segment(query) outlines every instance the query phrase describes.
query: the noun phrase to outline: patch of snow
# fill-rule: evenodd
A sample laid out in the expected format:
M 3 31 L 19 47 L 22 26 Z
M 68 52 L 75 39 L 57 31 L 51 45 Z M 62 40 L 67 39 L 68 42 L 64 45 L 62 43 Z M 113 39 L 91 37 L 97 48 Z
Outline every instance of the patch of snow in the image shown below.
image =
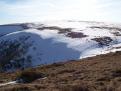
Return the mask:
M 9 82 L 0 84 L 0 88 L 1 87 L 9 85 L 13 85 L 18 83 L 16 81 L 13 81 Z
M 0 34 L 6 34 L 14 32 L 23 30 L 23 27 L 19 25 L 0 25 Z

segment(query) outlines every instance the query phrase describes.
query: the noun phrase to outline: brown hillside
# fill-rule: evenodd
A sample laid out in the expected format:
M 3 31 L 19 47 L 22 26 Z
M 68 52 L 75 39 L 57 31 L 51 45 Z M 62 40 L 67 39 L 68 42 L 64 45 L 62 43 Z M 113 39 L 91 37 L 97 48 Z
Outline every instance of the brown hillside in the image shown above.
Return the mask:
M 84 59 L 76 61 L 71 61 L 62 63 L 54 64 L 36 68 L 26 70 L 25 72 L 29 71 L 30 76 L 32 76 L 34 70 L 34 73 L 41 73 L 45 75 L 45 77 L 43 78 L 38 78 L 33 81 L 29 83 L 22 83 L 15 85 L 10 85 L 2 87 L 0 87 L 0 91 L 121 91 L 121 52 L 118 52 L 114 53 L 110 53 L 105 55 L 101 55 L 94 57 Z M 23 73 L 19 71 L 16 73 L 1 73 L 0 76 L 0 82 L 6 82 L 14 79 L 17 78 L 17 77 L 19 73 L 19 76 Z M 28 78 L 31 79 L 31 77 Z

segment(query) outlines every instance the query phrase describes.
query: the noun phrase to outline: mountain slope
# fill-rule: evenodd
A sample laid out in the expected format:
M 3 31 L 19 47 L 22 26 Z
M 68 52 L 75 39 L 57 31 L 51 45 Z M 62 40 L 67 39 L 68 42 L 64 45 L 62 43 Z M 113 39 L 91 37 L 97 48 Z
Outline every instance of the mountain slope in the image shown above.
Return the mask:
M 11 71 L 18 69 L 22 69 L 30 67 L 34 67 L 38 65 L 47 64 L 64 61 L 69 60 L 74 60 L 93 56 L 106 53 L 113 52 L 120 50 L 121 42 L 121 25 L 119 24 L 112 24 L 95 22 L 73 21 L 50 21 L 52 22 L 32 23 L 17 24 L 5 25 L 1 25 L 0 28 L 0 48 L 1 46 L 0 53 L 0 70 L 3 71 Z
M 19 83 L 15 85 L 9 85 L 0 87 L 1 91 L 19 91 L 17 90 L 24 91 L 121 91 L 121 52 L 117 52 L 115 53 L 111 53 L 94 57 L 87 58 L 80 60 L 75 60 L 67 62 L 63 62 L 55 64 L 29 69 L 26 70 L 27 74 L 29 73 L 29 75 L 26 79 L 35 74 L 33 74 L 33 70 L 36 73 L 42 73 L 46 75 L 44 78 L 38 78 L 35 80 L 29 83 Z M 13 80 L 17 77 L 16 73 L 2 73 L 0 74 L 1 82 L 4 81 Z M 21 74 L 21 72 L 19 70 L 17 73 Z

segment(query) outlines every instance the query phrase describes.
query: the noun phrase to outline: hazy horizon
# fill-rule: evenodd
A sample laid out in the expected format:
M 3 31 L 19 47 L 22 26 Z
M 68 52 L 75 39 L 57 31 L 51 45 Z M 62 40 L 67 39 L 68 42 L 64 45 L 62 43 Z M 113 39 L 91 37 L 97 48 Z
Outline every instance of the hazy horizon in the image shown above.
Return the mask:
M 108 22 L 112 22 L 121 23 L 121 16 L 120 18 L 121 10 L 121 1 L 119 0 L 82 0 L 57 0 L 59 1 L 51 0 L 0 0 L 0 7 L 1 5 L 0 12 L 0 24 L 18 23 L 23 22 L 35 22 L 51 20 L 71 20 L 88 21 L 95 21 Z

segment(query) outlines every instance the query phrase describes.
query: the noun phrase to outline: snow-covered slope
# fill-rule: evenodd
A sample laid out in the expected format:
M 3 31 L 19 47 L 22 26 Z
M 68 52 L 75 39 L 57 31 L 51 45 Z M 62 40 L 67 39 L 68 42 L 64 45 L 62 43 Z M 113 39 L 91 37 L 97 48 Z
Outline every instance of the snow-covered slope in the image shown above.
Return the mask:
M 58 62 L 70 60 L 77 59 L 94 56 L 96 55 L 103 54 L 110 52 L 113 52 L 121 50 L 121 25 L 119 24 L 114 24 L 94 22 L 78 21 L 51 21 L 51 22 L 31 23 L 5 25 L 1 25 L 0 28 L 0 64 L 1 70 L 5 70 L 19 68 L 34 67 L 38 65 L 44 64 L 48 64 Z

